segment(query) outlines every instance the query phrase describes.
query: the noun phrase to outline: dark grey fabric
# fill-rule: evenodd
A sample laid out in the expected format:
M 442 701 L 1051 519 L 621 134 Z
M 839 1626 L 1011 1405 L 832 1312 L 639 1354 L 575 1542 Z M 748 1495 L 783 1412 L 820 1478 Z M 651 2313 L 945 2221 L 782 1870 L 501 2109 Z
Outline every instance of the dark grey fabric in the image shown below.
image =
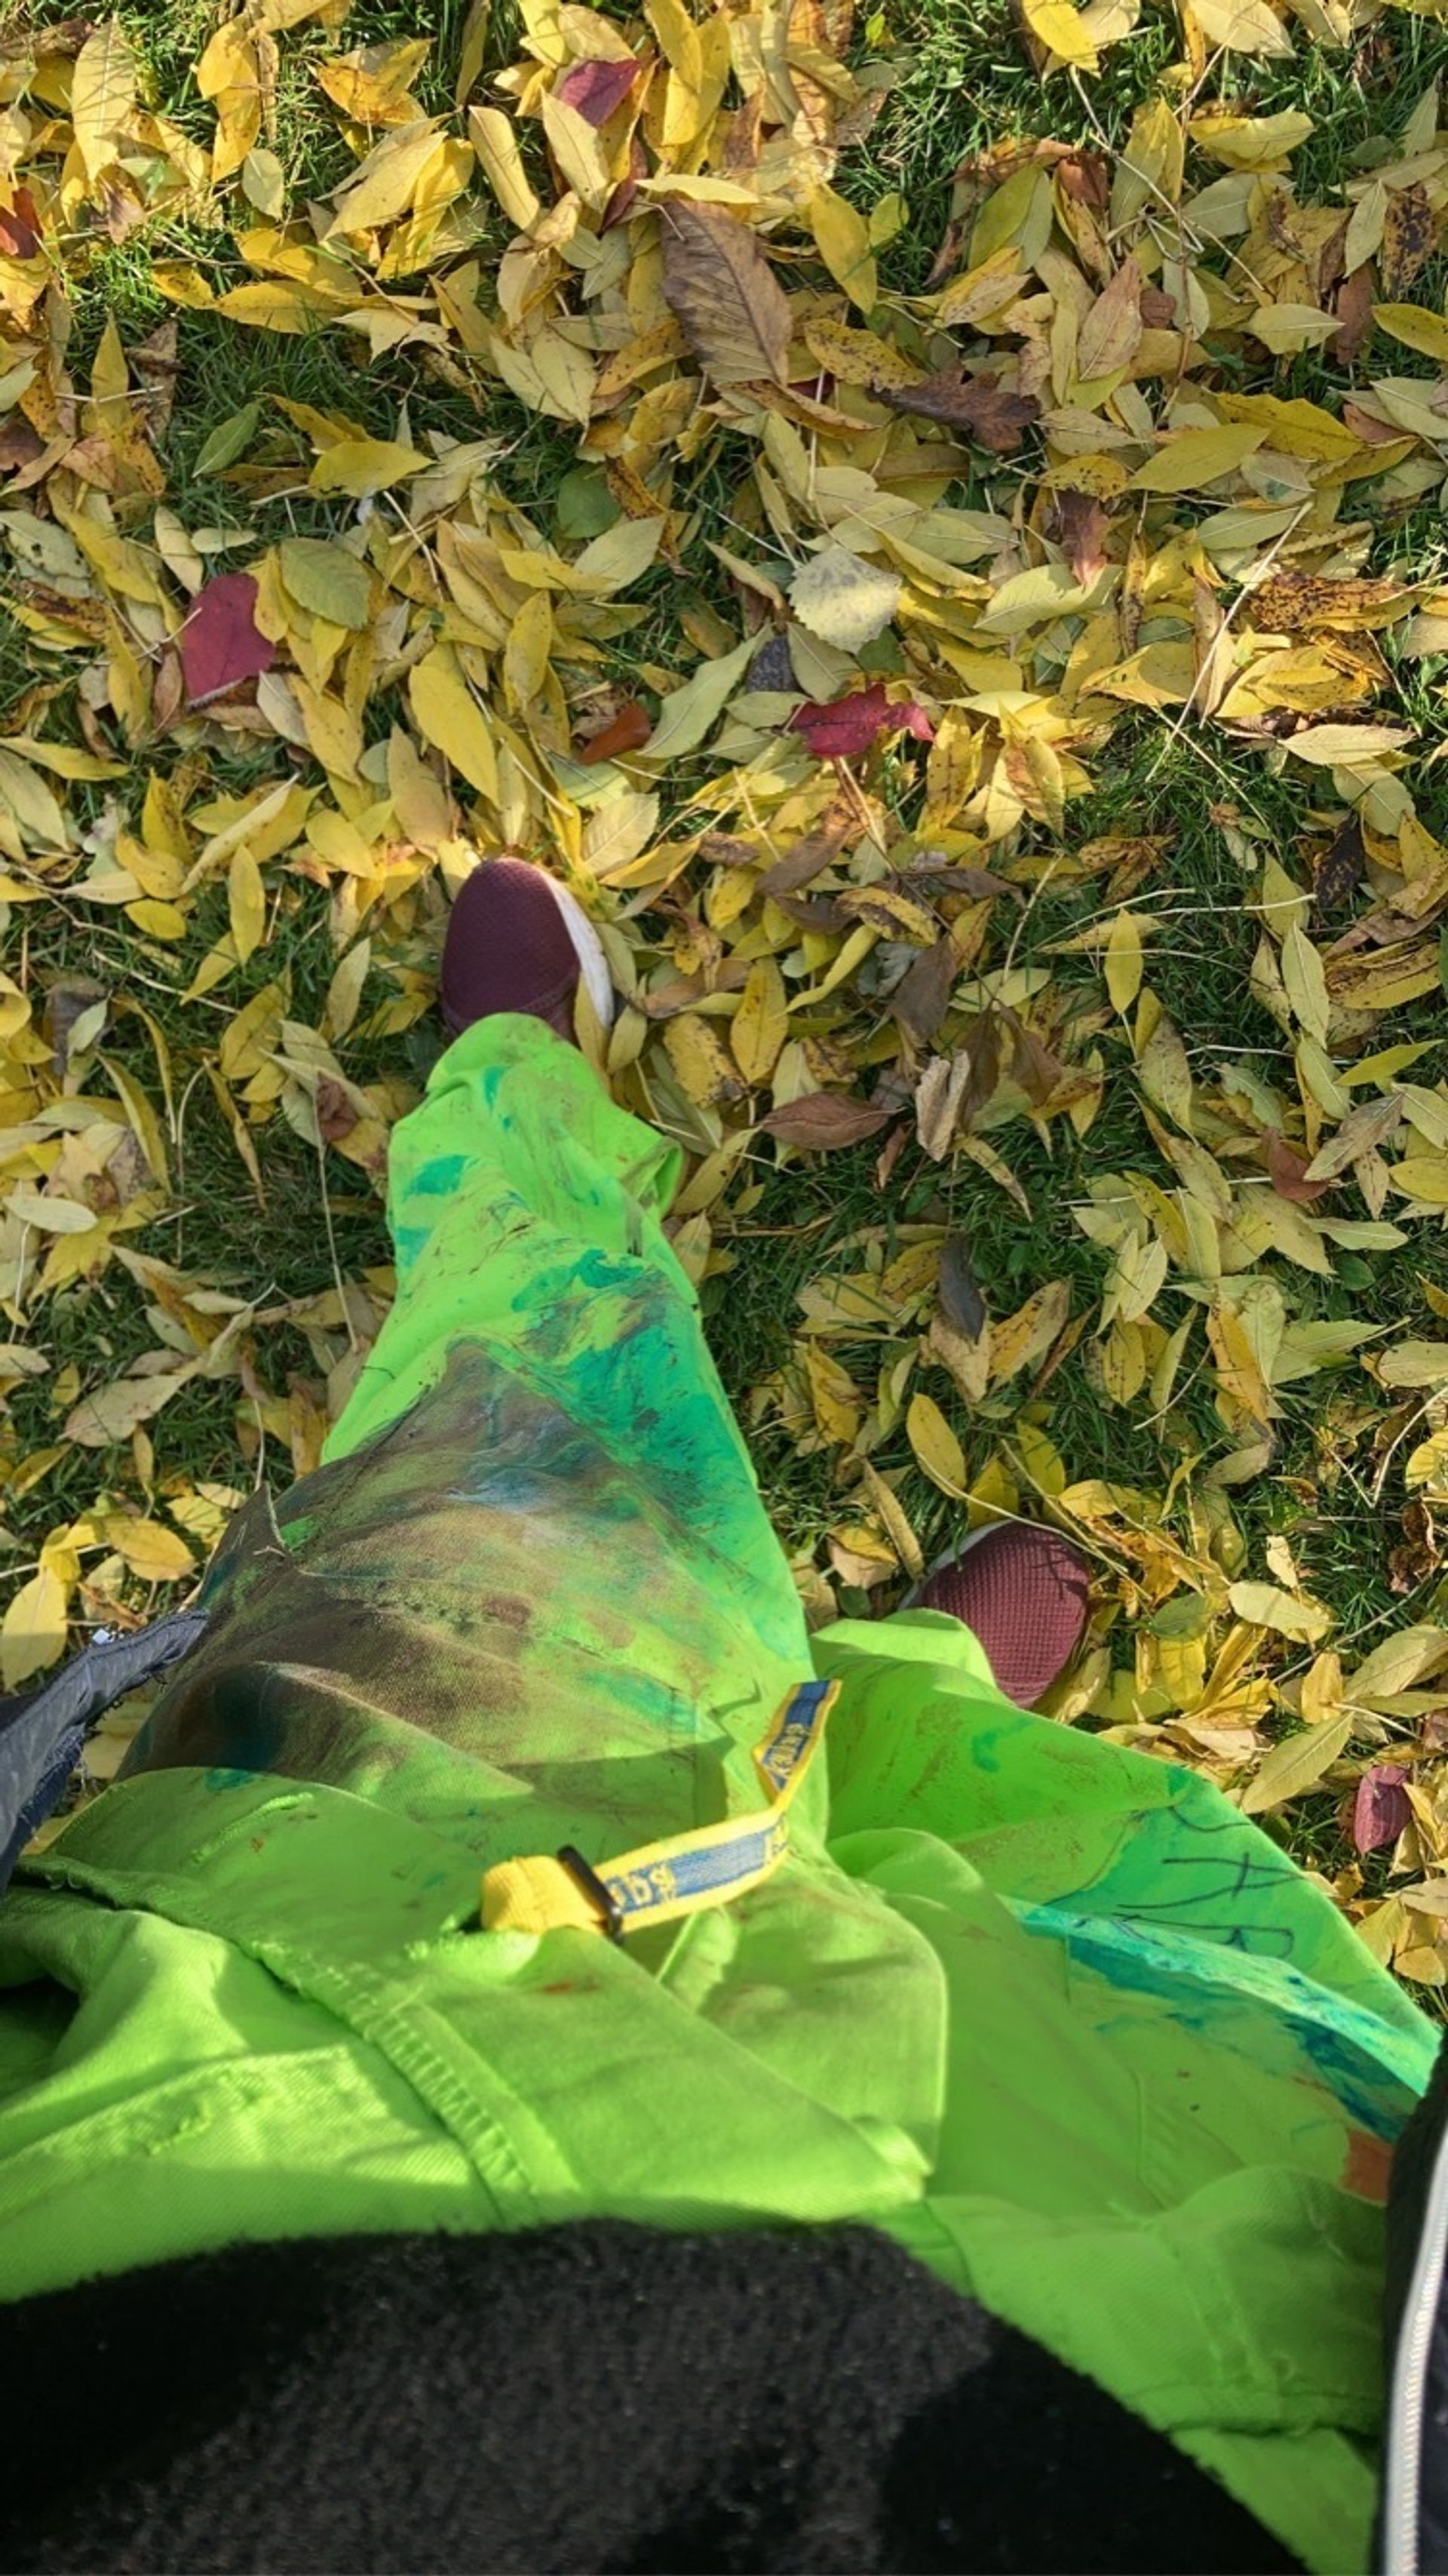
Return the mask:
M 52 1679 L 34 1691 L 0 1702 L 0 1893 L 6 1886 L 21 1848 L 58 1803 L 88 1731 L 110 1707 L 185 1655 L 206 1627 L 207 1612 L 195 1608 L 162 1620 L 143 1630 L 89 1645 L 68 1661 Z
M 588 2221 L 517 2237 L 414 2236 L 239 2247 L 0 2308 L 0 2415 L 5 2431 L 0 2563 L 6 2570 L 205 2571 L 759 2571 L 1116 2571 L 1116 2576 L 1264 2576 L 1296 2565 L 1217 2484 L 1103 2393 L 863 2228 L 685 2236 Z

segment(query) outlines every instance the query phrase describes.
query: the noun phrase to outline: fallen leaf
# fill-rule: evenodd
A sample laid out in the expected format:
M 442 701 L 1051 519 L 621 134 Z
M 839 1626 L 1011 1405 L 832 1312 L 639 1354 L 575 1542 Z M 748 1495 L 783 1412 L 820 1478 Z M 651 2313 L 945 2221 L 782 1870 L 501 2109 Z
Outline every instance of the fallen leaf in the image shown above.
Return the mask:
M 1355 1794 L 1352 1819 L 1352 1838 L 1358 1851 L 1366 1854 L 1394 1842 L 1412 1817 L 1412 1809 L 1404 1783 L 1402 1766 L 1394 1764 L 1372 1764 L 1361 1775 Z
M 628 97 L 639 75 L 640 66 L 635 58 L 619 59 L 592 59 L 571 64 L 557 82 L 554 95 L 596 129 L 603 126 Z
M 890 702 L 884 682 L 879 682 L 866 689 L 824 705 L 803 705 L 788 719 L 788 729 L 802 734 L 817 759 L 859 759 L 885 732 L 907 731 L 922 741 L 933 740 L 933 729 L 923 709 L 911 700 L 901 704 Z
M 880 1132 L 890 1113 L 838 1095 L 819 1093 L 802 1097 L 770 1113 L 760 1124 L 762 1130 L 782 1143 L 822 1151 L 853 1144 Z
M 240 573 L 216 575 L 199 593 L 179 637 L 187 702 L 199 706 L 271 670 L 276 658 L 276 648 L 259 630 L 254 620 L 259 588 L 251 575 Z
M 785 384 L 791 321 L 788 303 L 756 234 L 742 221 L 707 208 L 671 200 L 661 209 L 664 295 L 701 366 L 718 386 L 768 381 Z
M 902 586 L 899 575 L 831 545 L 810 557 L 795 574 L 790 585 L 791 603 L 797 616 L 823 641 L 853 654 L 888 626 L 899 604 Z
M 876 398 L 892 410 L 967 429 L 977 443 L 993 453 L 1012 454 L 1021 446 L 1023 432 L 1040 417 L 1041 406 L 1036 397 L 1005 390 L 993 374 L 965 377 L 958 368 L 947 368 L 907 386 L 880 385 Z

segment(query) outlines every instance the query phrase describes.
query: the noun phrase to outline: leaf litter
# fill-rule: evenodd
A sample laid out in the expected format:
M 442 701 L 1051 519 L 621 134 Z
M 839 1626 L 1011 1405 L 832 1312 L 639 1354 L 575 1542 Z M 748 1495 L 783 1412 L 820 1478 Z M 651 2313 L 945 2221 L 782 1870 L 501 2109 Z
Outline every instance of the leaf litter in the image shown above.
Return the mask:
M 1139 0 L 1024 0 L 1019 41 L 1052 98 L 1084 100 L 1092 142 L 1002 137 L 964 161 L 928 284 L 895 283 L 904 201 L 859 202 L 858 159 L 899 71 L 858 37 L 848 0 L 623 14 L 524 0 L 520 60 L 490 67 L 485 0 L 445 66 L 428 38 L 349 44 L 349 0 L 243 0 L 191 67 L 206 118 L 165 114 L 120 21 L 74 17 L 0 33 L 0 587 L 30 672 L 0 738 L 0 1387 L 5 1518 L 52 1478 L 65 1506 L 36 1553 L 12 1528 L 0 1667 L 13 1690 L 55 1662 L 73 1626 L 133 1625 L 188 1582 L 272 1445 L 298 1473 L 314 1463 L 388 1307 L 388 1271 L 344 1272 L 331 1227 L 350 1183 L 375 1205 L 390 1127 L 418 1092 L 403 1049 L 369 1076 L 365 1046 L 404 1040 L 429 1013 L 446 904 L 481 852 L 517 850 L 562 876 L 598 921 L 622 1003 L 613 1032 L 578 1035 L 617 1097 L 687 1149 L 674 1246 L 701 1285 L 748 1268 L 750 1227 L 777 1176 L 869 1144 L 878 1209 L 800 1289 L 788 1351 L 748 1397 L 752 1433 L 826 1464 L 829 1523 L 797 1568 L 811 1614 L 917 1577 L 931 1490 L 974 1523 L 1024 1509 L 1074 1534 L 1100 1573 L 1091 1640 L 1051 1713 L 1209 1773 L 1252 1814 L 1336 1817 L 1334 1892 L 1374 1950 L 1422 1985 L 1448 1982 L 1448 1610 L 1435 1517 L 1448 1502 L 1448 1297 L 1413 1265 L 1448 1213 L 1448 1094 L 1435 1043 L 1393 1024 L 1443 994 L 1448 854 L 1420 815 L 1417 743 L 1448 652 L 1448 591 L 1379 545 L 1448 479 L 1448 319 L 1420 291 L 1448 215 L 1448 131 L 1431 88 L 1333 194 L 1299 186 L 1312 117 L 1244 106 L 1263 67 L 1351 45 L 1374 13 L 1345 0 L 1179 0 L 1179 50 L 1112 151 L 1082 85 L 1136 29 Z M 1217 1051 L 1174 1021 L 1152 977 L 1174 914 L 1170 832 L 1074 828 L 1125 743 L 1193 753 L 1234 912 L 1252 926 L 1252 1046 Z M 178 348 L 200 314 L 243 339 L 335 339 L 354 368 L 447 390 L 455 429 L 416 432 L 403 394 L 385 438 L 346 412 L 257 392 L 197 444 L 172 412 Z M 1286 1535 L 1248 1539 L 1238 1513 L 1274 1479 L 1310 1514 L 1344 1477 L 1391 1523 L 1403 1622 L 1368 1642 L 1317 1596 Z M 994 1300 L 932 1173 L 1029 1220 L 1021 1155 L 1076 1176 L 1070 1214 L 1091 1268 Z M 184 1197 L 185 1105 L 198 1090 L 218 1118 L 257 1251 L 210 1278 L 163 1249 Z M 265 1257 L 268 1161 L 283 1127 L 313 1153 L 335 1284 L 311 1299 L 278 1298 Z M 74 297 L 98 259 L 136 242 L 172 318 L 129 345 L 112 319 L 82 376 L 69 363 Z M 1075 1472 L 1050 1428 L 1066 1365 L 1161 1461 L 1154 1486 Z M 61 1305 L 102 1285 L 151 1335 L 126 1366 L 52 1359 Z M 511 495 L 506 429 L 522 409 L 573 454 L 548 525 Z M 347 167 L 324 196 L 291 178 L 278 100 L 294 68 Z M 226 1473 L 200 1479 L 167 1458 L 167 1408 L 210 1387 L 231 1413 Z M 52 912 L 124 943 L 134 978 L 47 976 L 39 927 Z M 1322 1313 L 1321 1282 L 1359 1292 L 1400 1254 L 1401 1318 Z M 1254 811 L 1253 775 L 1290 792 L 1302 830 L 1283 847 Z M 313 1021 L 295 1003 L 298 939 L 325 955 L 326 1000 Z M 1290 1446 L 1305 1386 L 1317 1420 L 1317 1483 Z M 283 1334 L 305 1338 L 311 1369 L 279 1375 Z M 1305 352 L 1322 398 L 1290 389 Z

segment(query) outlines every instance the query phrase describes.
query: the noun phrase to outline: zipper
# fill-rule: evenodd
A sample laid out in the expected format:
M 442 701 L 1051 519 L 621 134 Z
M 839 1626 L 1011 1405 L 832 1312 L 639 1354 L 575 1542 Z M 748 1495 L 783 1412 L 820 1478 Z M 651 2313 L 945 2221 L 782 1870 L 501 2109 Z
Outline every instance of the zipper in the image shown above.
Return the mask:
M 1437 2314 L 1444 2292 L 1444 2269 L 1448 2254 L 1448 2134 L 1439 2141 L 1407 2300 L 1394 2358 L 1386 2445 L 1383 2522 L 1383 2576 L 1418 2576 L 1422 2445 L 1429 2357 Z

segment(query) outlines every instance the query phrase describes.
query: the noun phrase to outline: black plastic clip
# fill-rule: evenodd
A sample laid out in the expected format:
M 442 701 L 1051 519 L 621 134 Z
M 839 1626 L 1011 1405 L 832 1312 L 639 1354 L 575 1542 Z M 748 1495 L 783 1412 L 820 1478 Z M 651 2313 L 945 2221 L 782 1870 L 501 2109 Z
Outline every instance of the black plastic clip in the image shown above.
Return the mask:
M 575 1846 L 565 1845 L 557 1850 L 555 1857 L 603 1915 L 607 1937 L 618 1943 L 623 1939 L 623 1912 L 609 1888 Z

